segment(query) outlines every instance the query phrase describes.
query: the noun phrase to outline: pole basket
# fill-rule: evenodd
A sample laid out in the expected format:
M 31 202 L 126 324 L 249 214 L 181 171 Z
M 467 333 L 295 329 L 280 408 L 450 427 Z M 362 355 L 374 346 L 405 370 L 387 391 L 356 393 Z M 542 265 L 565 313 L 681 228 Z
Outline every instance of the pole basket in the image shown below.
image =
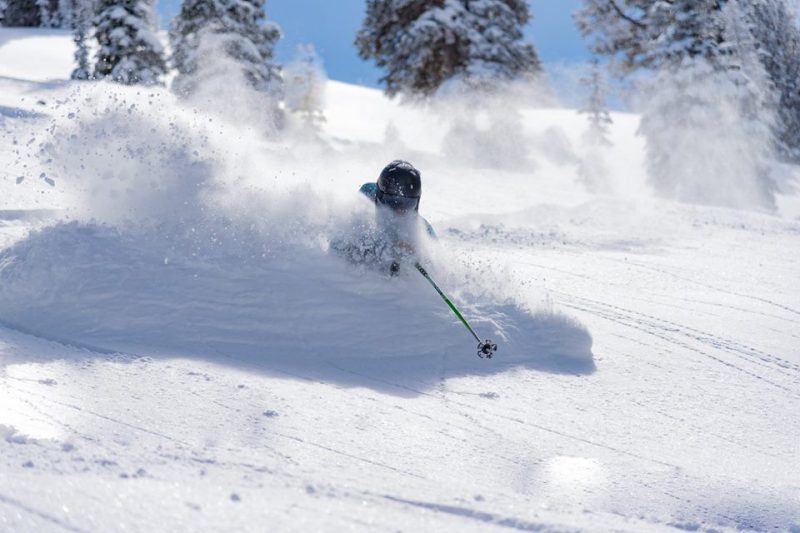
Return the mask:
M 484 359 L 491 359 L 494 355 L 498 348 L 495 343 L 488 339 L 480 343 L 479 342 L 477 353 L 478 357 Z

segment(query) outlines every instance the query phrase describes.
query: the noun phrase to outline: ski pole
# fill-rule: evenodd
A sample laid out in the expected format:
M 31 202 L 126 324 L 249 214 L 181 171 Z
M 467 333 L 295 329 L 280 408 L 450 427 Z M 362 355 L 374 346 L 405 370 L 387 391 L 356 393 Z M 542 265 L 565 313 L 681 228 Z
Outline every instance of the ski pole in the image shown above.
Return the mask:
M 481 358 L 492 358 L 497 349 L 497 345 L 488 339 L 482 341 L 462 314 L 445 294 L 438 286 L 423 267 L 418 262 L 414 265 L 422 275 L 433 287 L 448 306 L 467 329 L 478 342 L 478 348 L 477 355 Z

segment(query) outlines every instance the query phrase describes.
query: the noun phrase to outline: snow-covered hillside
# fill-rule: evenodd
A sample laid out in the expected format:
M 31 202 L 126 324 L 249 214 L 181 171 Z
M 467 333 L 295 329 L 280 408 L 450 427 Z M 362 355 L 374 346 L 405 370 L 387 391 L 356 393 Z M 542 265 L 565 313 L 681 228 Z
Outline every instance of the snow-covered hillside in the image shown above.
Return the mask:
M 588 190 L 582 168 L 599 163 L 581 142 L 587 120 L 568 108 L 527 108 L 519 121 L 496 129 L 487 115 L 484 134 L 452 136 L 455 109 L 404 107 L 373 90 L 329 81 L 323 133 L 315 139 L 294 128 L 282 136 L 267 136 L 255 113 L 237 111 L 237 87 L 221 87 L 214 109 L 188 107 L 165 90 L 68 81 L 72 45 L 67 33 L 0 29 L 0 529 L 10 531 L 209 530 L 503 531 L 800 531 L 800 225 L 791 195 L 779 198 L 780 212 L 772 214 L 673 203 L 653 198 L 646 184 L 636 116 L 614 113 L 613 144 L 604 155 L 607 176 Z M 440 236 L 424 250 L 430 270 L 480 332 L 500 344 L 496 359 L 478 360 L 473 341 L 423 278 L 411 269 L 392 279 L 347 263 L 329 252 L 330 241 L 347 236 L 374 213 L 356 190 L 394 157 L 411 159 L 423 171 L 422 211 Z

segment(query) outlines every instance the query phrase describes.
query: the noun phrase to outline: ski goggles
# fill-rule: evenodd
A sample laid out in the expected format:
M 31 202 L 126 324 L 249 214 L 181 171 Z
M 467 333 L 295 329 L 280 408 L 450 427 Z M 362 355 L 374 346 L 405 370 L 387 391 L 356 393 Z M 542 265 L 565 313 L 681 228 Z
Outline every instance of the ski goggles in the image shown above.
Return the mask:
M 377 199 L 378 203 L 391 209 L 397 212 L 405 212 L 418 209 L 420 198 L 407 197 L 382 193 L 378 190 Z

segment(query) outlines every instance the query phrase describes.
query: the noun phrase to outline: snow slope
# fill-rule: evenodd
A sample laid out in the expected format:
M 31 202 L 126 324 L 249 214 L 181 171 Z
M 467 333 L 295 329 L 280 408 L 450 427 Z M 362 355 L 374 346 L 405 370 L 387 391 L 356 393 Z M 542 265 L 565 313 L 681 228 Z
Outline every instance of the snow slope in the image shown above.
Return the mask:
M 0 525 L 10 531 L 179 530 L 377 530 L 540 531 L 800 530 L 800 353 L 798 349 L 800 222 L 788 213 L 768 214 L 677 204 L 651 198 L 645 184 L 636 116 L 616 114 L 603 196 L 589 194 L 579 177 L 584 119 L 569 109 L 525 109 L 520 129 L 500 137 L 501 157 L 524 144 L 526 159 L 513 166 L 455 158 L 446 150 L 452 110 L 419 109 L 387 101 L 377 91 L 329 82 L 323 143 L 292 132 L 284 138 L 266 137 L 256 121 L 226 119 L 229 109 L 191 110 L 163 90 L 69 83 L 69 37 L 1 29 L 0 38 L 0 443 Z M 433 275 L 455 298 L 480 332 L 501 344 L 496 360 L 478 360 L 471 340 L 422 278 L 410 270 L 393 280 L 343 262 L 326 250 L 331 239 L 350 235 L 372 212 L 355 191 L 393 157 L 409 157 L 423 169 L 425 192 L 421 208 L 441 237 L 425 250 Z M 460 140 L 490 154 L 485 136 Z M 42 67 L 26 60 L 49 56 Z

